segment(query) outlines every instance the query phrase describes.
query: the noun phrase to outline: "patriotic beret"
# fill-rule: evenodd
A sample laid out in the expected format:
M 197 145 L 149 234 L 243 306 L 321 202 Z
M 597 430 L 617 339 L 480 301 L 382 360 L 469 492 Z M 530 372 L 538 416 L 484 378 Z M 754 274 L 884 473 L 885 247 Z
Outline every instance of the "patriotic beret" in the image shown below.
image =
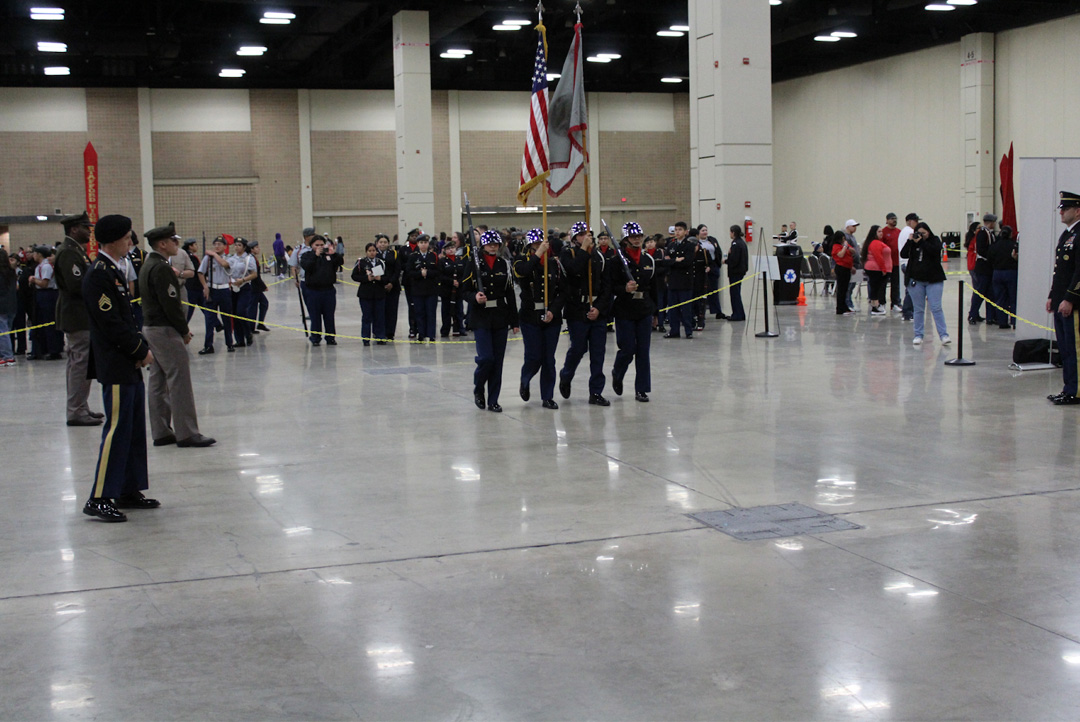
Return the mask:
M 526 232 L 526 244 L 529 245 L 541 242 L 544 240 L 544 234 L 543 229 L 535 228 Z
M 570 229 L 571 237 L 575 237 L 580 234 L 589 232 L 588 224 L 584 222 L 580 221 L 573 224 Z
M 480 237 L 480 241 L 481 245 L 496 244 L 502 244 L 503 240 L 501 234 L 496 230 L 492 229 L 484 232 Z
M 637 222 L 631 221 L 622 226 L 622 232 L 624 237 L 628 237 L 638 235 L 644 235 L 642 228 Z

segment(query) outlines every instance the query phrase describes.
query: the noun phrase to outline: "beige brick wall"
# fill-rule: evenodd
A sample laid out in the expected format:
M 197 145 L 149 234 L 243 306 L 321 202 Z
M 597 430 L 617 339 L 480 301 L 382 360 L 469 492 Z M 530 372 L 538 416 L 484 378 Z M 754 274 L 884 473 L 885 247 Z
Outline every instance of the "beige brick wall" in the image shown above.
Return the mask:
M 141 232 L 149 227 L 143 217 L 141 179 L 138 102 L 137 89 L 90 89 L 86 90 L 89 137 L 99 156 L 99 211 L 101 215 L 119 213 L 132 218 L 135 229 Z M 85 191 L 82 191 L 77 211 L 85 206 Z M 83 187 L 81 174 L 78 187 Z
M 193 237 L 200 239 L 205 231 L 208 242 L 221 233 L 257 239 L 256 208 L 257 185 L 247 184 L 231 184 L 227 185 L 207 185 L 155 186 L 155 211 L 159 223 L 175 222 L 178 235 L 186 238 Z M 260 238 L 262 245 L 267 242 Z
M 460 222 L 452 218 L 449 210 L 450 198 L 450 174 L 449 95 L 447 91 L 432 91 L 432 138 L 434 179 L 435 233 L 442 231 L 449 235 L 451 231 L 456 229 Z
M 253 158 L 253 132 L 153 132 L 152 139 L 154 174 L 156 179 L 236 178 L 255 176 Z
M 263 246 L 268 247 L 273 242 L 275 233 L 281 232 L 283 239 L 298 239 L 303 226 L 301 205 L 298 94 L 296 90 L 251 90 L 250 97 L 253 157 L 254 172 L 260 178 L 256 190 L 256 228 L 254 234 Z
M 395 154 L 395 137 L 393 131 L 322 131 L 311 133 L 312 160 L 313 201 L 316 214 L 330 210 L 397 210 Z

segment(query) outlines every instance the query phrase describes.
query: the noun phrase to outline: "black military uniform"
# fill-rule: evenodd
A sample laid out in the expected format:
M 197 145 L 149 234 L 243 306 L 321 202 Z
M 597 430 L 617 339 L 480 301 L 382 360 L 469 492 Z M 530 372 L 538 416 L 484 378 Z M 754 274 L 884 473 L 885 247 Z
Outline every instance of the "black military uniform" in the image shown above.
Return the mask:
M 397 248 L 388 246 L 386 250 L 377 250 L 377 256 L 385 265 L 384 281 L 391 286 L 386 291 L 384 318 L 384 337 L 389 340 L 394 340 L 401 294 L 402 258 Z M 376 236 L 376 244 L 379 239 L 386 236 Z
M 65 334 L 67 342 L 67 426 L 99 426 L 104 415 L 90 410 L 88 402 L 92 382 L 86 377 L 90 346 L 88 315 L 82 297 L 82 286 L 83 278 L 91 262 L 85 248 L 90 238 L 90 219 L 86 211 L 80 214 L 66 217 L 61 221 L 66 235 L 55 258 L 54 276 L 59 292 L 56 310 L 56 327 Z
M 498 403 L 501 388 L 503 364 L 509 329 L 520 327 L 510 267 L 506 260 L 500 257 L 482 253 L 462 282 L 462 295 L 468 303 L 468 325 L 474 336 L 477 368 L 474 373 L 474 402 L 478 408 L 499 412 L 503 409 Z M 490 230 L 481 235 L 481 245 L 502 244 L 502 239 L 498 231 Z M 477 303 L 476 297 L 481 288 L 487 300 L 484 304 Z
M 686 236 L 681 240 L 668 245 L 669 263 L 669 273 L 667 278 L 668 298 L 671 307 L 667 312 L 669 331 L 664 338 L 680 338 L 680 325 L 685 332 L 686 338 L 692 338 L 695 322 L 694 304 L 690 301 L 694 297 L 695 277 L 695 255 L 698 245 L 694 239 Z
M 540 371 L 540 392 L 544 408 L 557 409 L 559 405 L 553 400 L 556 378 L 555 354 L 562 325 L 562 312 L 566 299 L 566 275 L 557 257 L 548 249 L 547 276 L 547 296 L 545 305 L 545 264 L 531 246 L 544 240 L 541 228 L 527 231 L 525 252 L 513 261 L 514 278 L 520 285 L 520 316 L 523 341 L 524 360 L 521 372 L 519 392 L 523 401 L 528 401 L 531 395 L 529 385 L 532 378 Z M 553 314 L 550 321 L 544 321 L 547 312 Z
M 147 254 L 139 247 L 137 236 L 132 236 L 133 245 L 128 254 L 128 261 L 136 278 L 138 278 Z M 139 329 L 142 329 L 144 321 L 143 314 L 143 309 L 140 300 L 141 295 L 137 279 L 134 283 L 133 300 L 133 314 Z
M 104 247 L 128 236 L 131 230 L 131 219 L 118 215 L 103 216 L 96 225 L 97 240 L 103 247 L 83 278 L 83 300 L 89 316 L 91 348 L 88 375 L 102 383 L 106 416 L 92 493 L 83 510 L 85 514 L 113 522 L 125 521 L 127 517 L 116 508 L 153 508 L 159 506 L 158 501 L 144 497 L 140 492 L 148 487 L 145 418 L 145 389 L 140 367 L 150 353 L 149 346 L 136 325 L 126 274 L 109 255 Z
M 607 272 L 608 262 L 594 244 L 588 252 L 570 243 L 561 254 L 561 261 L 567 276 L 567 293 L 565 309 L 570 339 L 570 347 L 559 375 L 559 389 L 564 399 L 570 397 L 572 380 L 578 365 L 587 351 L 590 357 L 589 404 L 606 406 L 610 404 L 602 395 L 606 380 L 603 371 L 606 349 L 606 319 L 610 311 L 612 300 L 611 280 Z M 577 223 L 571 228 L 575 238 L 589 232 L 585 223 Z M 593 308 L 599 313 L 595 319 L 589 319 L 588 315 Z
M 610 266 L 609 271 L 615 296 L 613 306 L 616 337 L 618 349 L 612 373 L 612 387 L 617 395 L 622 395 L 623 379 L 631 361 L 635 361 L 635 399 L 642 402 L 649 402 L 648 394 L 651 390 L 651 373 L 650 350 L 652 325 L 656 308 L 655 294 L 656 262 L 640 246 L 634 247 L 630 240 L 635 238 L 644 239 L 641 228 L 636 222 L 629 222 L 622 227 L 627 242 L 622 252 Z M 636 291 L 627 290 L 630 277 L 637 286 Z
M 1057 341 L 1062 363 L 1064 385 L 1061 393 L 1048 397 L 1055 405 L 1071 405 L 1080 404 L 1078 393 L 1078 358 L 1080 354 L 1080 268 L 1076 255 L 1080 248 L 1080 218 L 1078 218 L 1060 235 L 1055 254 L 1055 264 L 1047 308 L 1053 315 Z M 1064 213 L 1066 209 L 1080 208 L 1080 194 L 1061 191 L 1059 208 Z M 1072 306 L 1070 314 L 1063 315 L 1059 310 L 1063 302 L 1068 302 Z

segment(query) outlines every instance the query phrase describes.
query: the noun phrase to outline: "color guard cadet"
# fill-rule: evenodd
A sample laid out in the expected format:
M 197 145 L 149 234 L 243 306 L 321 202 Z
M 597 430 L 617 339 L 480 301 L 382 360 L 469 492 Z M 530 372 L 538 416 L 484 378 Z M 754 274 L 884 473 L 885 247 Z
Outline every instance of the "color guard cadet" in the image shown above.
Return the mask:
M 368 243 L 365 248 L 365 255 L 357 259 L 351 274 L 352 280 L 358 284 L 357 295 L 362 312 L 362 326 L 363 346 L 369 346 L 373 337 L 379 345 L 385 345 L 385 301 L 387 292 L 386 273 L 386 265 L 380 257 L 375 243 Z
M 1055 405 L 1073 405 L 1080 404 L 1078 396 L 1078 359 L 1080 351 L 1080 268 L 1076 256 L 1080 246 L 1080 195 L 1070 192 L 1061 191 L 1058 209 L 1062 221 L 1067 227 L 1060 237 L 1057 245 L 1051 289 L 1046 305 L 1047 312 L 1053 314 L 1056 337 L 1062 363 L 1064 386 L 1062 392 L 1047 398 Z
M 501 388 L 503 364 L 509 329 L 520 330 L 510 266 L 498 253 L 503 242 L 501 234 L 493 229 L 481 234 L 482 254 L 462 283 L 464 297 L 469 305 L 469 327 L 474 336 L 477 368 L 474 373 L 474 400 L 476 407 L 497 413 L 503 411 L 498 401 Z
M 310 252 L 300 254 L 299 259 L 300 267 L 304 273 L 304 283 L 307 289 L 307 300 L 311 329 L 309 337 L 313 346 L 319 346 L 322 339 L 324 325 L 327 346 L 337 346 L 335 325 L 337 268 L 341 260 L 327 245 L 327 239 L 319 234 L 310 239 Z
M 214 332 L 221 323 L 218 317 L 218 312 L 233 314 L 233 301 L 230 282 L 230 265 L 227 258 L 227 244 L 223 236 L 219 235 L 214 239 L 212 248 L 207 250 L 199 265 L 198 274 L 202 286 L 205 306 L 204 314 L 205 326 L 204 347 L 199 351 L 199 355 L 214 354 Z M 226 316 L 223 323 L 228 352 L 234 352 L 234 345 L 231 318 Z
M 377 256 L 385 265 L 384 288 L 386 289 L 384 327 L 384 337 L 388 340 L 394 340 L 400 302 L 402 266 L 404 261 L 398 249 L 390 247 L 390 237 L 379 233 L 376 237 Z
M 612 372 L 612 387 L 616 394 L 621 396 L 623 389 L 623 378 L 631 362 L 635 361 L 635 400 L 648 403 L 651 384 L 650 343 L 655 310 L 654 287 L 657 271 L 654 259 L 642 250 L 644 235 L 639 223 L 631 221 L 622 226 L 623 248 L 609 270 L 615 295 L 613 309 L 618 350 Z
M 606 318 L 610 310 L 612 299 L 611 282 L 606 269 L 608 263 L 594 244 L 592 233 L 585 222 L 576 222 L 571 227 L 571 242 L 561 254 L 561 262 L 566 272 L 568 288 L 565 309 L 569 329 L 570 347 L 559 375 L 559 389 L 564 400 L 570 397 L 572 380 L 579 363 L 587 351 L 590 357 L 589 404 L 609 407 L 610 402 L 602 396 L 606 380 L 603 370 L 606 348 Z
M 668 244 L 667 250 L 670 257 L 670 269 L 667 281 L 669 303 L 672 307 L 667 311 L 667 319 L 669 323 L 669 331 L 663 338 L 680 338 L 680 326 L 684 329 L 686 338 L 692 338 L 695 324 L 694 304 L 690 301 L 693 297 L 695 264 L 695 256 L 697 245 L 694 239 L 688 235 L 688 227 L 685 221 L 677 221 L 675 227 L 673 242 Z
M 86 375 L 90 349 L 89 320 L 82 296 L 82 286 L 83 278 L 91 262 L 86 250 L 91 235 L 91 222 L 85 210 L 81 214 L 64 217 L 61 222 L 65 230 L 65 237 L 56 256 L 54 277 L 59 293 L 56 310 L 56 327 L 65 334 L 67 345 L 67 404 L 66 417 L 68 426 L 94 426 L 102 424 L 103 414 L 92 411 L 87 404 L 92 382 Z
M 153 362 L 149 367 L 149 393 L 148 397 L 151 431 L 154 447 L 175 444 L 180 447 L 206 447 L 214 444 L 216 440 L 203 436 L 199 432 L 190 372 L 190 362 L 186 346 L 192 338 L 180 298 L 181 282 L 168 261 L 179 252 L 179 237 L 175 233 L 174 223 L 149 230 L 145 235 L 151 248 L 140 272 L 139 283 L 144 315 L 143 334 L 153 354 Z
M 543 408 L 559 409 L 553 397 L 556 378 L 555 355 L 561 329 L 562 311 L 566 301 L 566 275 L 557 257 L 553 255 L 541 229 L 532 229 L 526 233 L 524 253 L 513 262 L 513 274 L 520 287 L 520 321 L 524 350 L 524 361 L 521 371 L 519 392 L 523 401 L 528 401 L 531 395 L 529 387 L 531 379 L 540 371 L 540 392 Z
M 145 418 L 145 390 L 141 369 L 155 362 L 153 354 L 135 322 L 126 275 L 119 266 L 130 245 L 131 219 L 121 215 L 107 215 L 98 220 L 95 230 L 100 252 L 83 279 L 83 300 L 89 316 L 91 349 L 88 373 L 102 384 L 106 416 L 91 495 L 82 513 L 110 522 L 124 522 L 127 518 L 119 508 L 151 509 L 160 506 L 159 501 L 144 497 L 141 492 L 148 488 Z
M 411 305 L 418 342 L 422 343 L 426 340 L 435 343 L 436 318 L 440 273 L 438 254 L 430 249 L 430 237 L 426 234 L 421 234 L 416 239 L 416 250 L 408 256 L 406 268 L 406 278 L 410 280 L 406 291 Z
M 256 321 L 255 300 L 251 283 L 258 275 L 257 262 L 249 252 L 248 241 L 241 237 L 237 237 L 232 244 L 232 254 L 228 257 L 229 267 L 229 281 L 233 294 L 233 305 L 237 318 L 232 319 L 236 347 L 243 347 L 252 345 Z

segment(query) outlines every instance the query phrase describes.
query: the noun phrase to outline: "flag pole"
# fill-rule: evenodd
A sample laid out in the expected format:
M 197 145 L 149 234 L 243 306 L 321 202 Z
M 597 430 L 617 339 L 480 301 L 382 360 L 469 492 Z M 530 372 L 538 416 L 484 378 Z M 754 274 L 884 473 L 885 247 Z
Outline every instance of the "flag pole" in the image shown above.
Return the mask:
M 547 199 L 547 181 L 545 180 L 540 183 L 542 192 L 542 219 L 543 241 L 548 242 Z M 544 296 L 544 314 L 547 315 L 549 304 L 548 273 L 548 260 L 549 252 L 545 252 L 542 260 L 543 264 L 543 268 L 544 284 L 543 288 Z M 540 0 L 537 5 L 538 19 L 538 27 L 543 29 L 543 12 L 544 8 L 542 0 Z M 546 33 L 544 33 L 544 54 L 546 59 L 548 53 L 546 39 Z

